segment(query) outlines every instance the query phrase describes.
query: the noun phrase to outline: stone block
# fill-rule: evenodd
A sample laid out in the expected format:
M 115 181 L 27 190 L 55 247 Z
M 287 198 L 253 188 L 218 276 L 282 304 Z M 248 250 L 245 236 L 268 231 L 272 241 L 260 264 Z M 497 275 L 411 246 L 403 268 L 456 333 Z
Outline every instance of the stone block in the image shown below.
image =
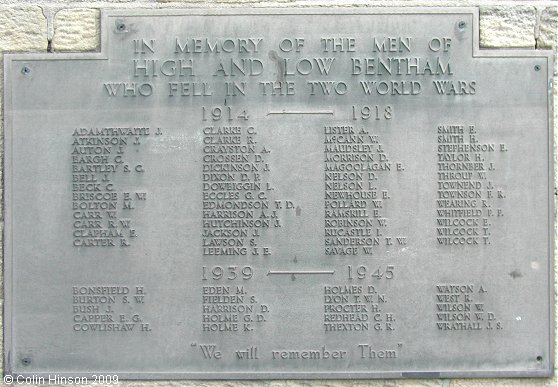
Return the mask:
M 549 7 L 542 10 L 540 14 L 540 21 L 538 34 L 537 41 L 537 48 L 555 49 L 558 48 L 558 7 Z
M 97 9 L 83 8 L 59 9 L 54 18 L 54 34 L 52 42 L 52 49 L 55 51 L 94 51 L 100 49 L 100 11 Z
M 23 5 L 17 6 L 0 6 L 0 51 L 7 52 L 27 52 L 46 51 L 47 45 L 47 22 L 41 8 L 37 6 Z
M 480 44 L 481 48 L 535 48 L 535 31 L 537 16 L 535 7 L 531 6 L 521 6 L 491 7 L 488 6 L 480 8 Z

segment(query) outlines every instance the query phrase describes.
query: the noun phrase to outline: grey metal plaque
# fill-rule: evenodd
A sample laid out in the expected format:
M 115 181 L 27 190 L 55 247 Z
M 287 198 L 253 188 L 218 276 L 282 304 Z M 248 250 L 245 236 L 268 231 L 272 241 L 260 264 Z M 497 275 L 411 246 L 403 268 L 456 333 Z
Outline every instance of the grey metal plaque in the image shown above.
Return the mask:
M 552 56 L 544 51 L 479 51 L 477 9 L 421 9 L 369 10 L 106 11 L 102 16 L 102 52 L 86 54 L 5 55 L 5 373 L 21 377 L 104 377 L 169 379 L 352 378 L 482 376 L 549 376 L 552 371 L 552 253 L 553 249 L 552 140 L 549 120 Z

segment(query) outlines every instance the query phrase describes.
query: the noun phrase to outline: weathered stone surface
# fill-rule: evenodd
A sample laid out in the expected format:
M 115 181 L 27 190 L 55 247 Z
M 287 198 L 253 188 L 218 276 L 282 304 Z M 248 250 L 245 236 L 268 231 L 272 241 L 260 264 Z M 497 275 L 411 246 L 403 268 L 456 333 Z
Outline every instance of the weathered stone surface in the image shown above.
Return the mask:
M 166 3 L 176 2 L 193 3 L 199 3 L 205 1 L 203 0 L 156 0 L 157 2 Z M 239 0 L 241 1 L 243 0 Z
M 54 51 L 90 51 L 100 49 L 100 12 L 98 9 L 82 8 L 74 8 L 72 9 L 63 9 L 57 12 L 54 19 L 54 36 L 52 42 L 52 47 Z
M 516 48 L 522 47 L 535 48 L 535 42 L 536 10 L 534 6 L 492 7 L 487 6 L 480 8 L 480 43 L 481 47 Z
M 18 6 L 0 6 L 0 50 L 5 52 L 40 51 L 46 50 L 47 46 L 47 23 L 40 7 L 28 5 L 22 5 Z
M 292 2 L 296 0 L 276 0 L 272 2 L 267 2 L 264 0 L 215 0 L 211 2 L 211 6 L 222 7 L 226 7 L 230 5 L 240 4 L 245 5 L 248 3 L 252 3 L 259 4 L 265 6 L 274 6 L 281 5 L 281 3 Z M 203 0 L 155 0 L 156 2 L 163 3 L 181 3 L 185 5 L 192 3 L 192 4 L 203 3 L 208 4 Z M 346 5 L 351 5 L 350 3 Z M 334 5 L 339 5 L 338 3 Z
M 339 380 L 325 381 L 321 381 L 317 383 L 313 381 L 287 381 L 286 387 L 365 387 L 449 387 L 449 384 L 444 384 L 444 381 L 440 380 L 422 380 L 410 379 L 408 380 L 372 380 L 350 381 Z
M 447 386 L 456 387 L 512 387 L 510 386 L 519 387 L 555 387 L 557 382 L 556 376 L 554 378 L 538 379 L 516 379 L 510 382 L 509 379 L 472 379 L 468 380 L 464 379 L 452 379 L 451 384 Z
M 539 34 L 537 38 L 537 48 L 541 48 L 556 49 L 558 46 L 558 7 L 550 7 L 542 10 L 540 14 Z

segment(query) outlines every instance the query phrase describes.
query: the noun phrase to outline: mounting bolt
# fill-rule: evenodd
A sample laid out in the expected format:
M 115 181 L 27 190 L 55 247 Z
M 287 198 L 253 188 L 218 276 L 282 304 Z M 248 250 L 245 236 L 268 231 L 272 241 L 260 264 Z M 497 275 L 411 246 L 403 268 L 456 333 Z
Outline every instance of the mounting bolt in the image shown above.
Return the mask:
M 25 358 L 21 359 L 22 364 L 25 366 L 29 366 L 31 363 L 31 359 L 29 358 Z
M 464 21 L 460 21 L 458 24 L 458 28 L 462 30 L 465 29 L 466 25 L 466 22 Z
M 31 73 L 31 69 L 26 65 L 24 65 L 21 70 L 22 74 L 27 75 Z
M 126 30 L 126 24 L 119 20 L 117 21 L 116 22 L 116 30 L 119 32 L 125 32 Z
M 539 65 L 535 65 L 534 68 L 535 71 L 540 71 L 541 70 L 541 66 Z

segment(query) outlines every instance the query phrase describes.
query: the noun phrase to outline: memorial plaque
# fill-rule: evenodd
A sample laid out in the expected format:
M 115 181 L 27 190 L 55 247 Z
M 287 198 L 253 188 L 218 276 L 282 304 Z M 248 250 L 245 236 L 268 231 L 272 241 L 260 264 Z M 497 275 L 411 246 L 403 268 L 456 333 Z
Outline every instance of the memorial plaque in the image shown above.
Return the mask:
M 552 54 L 529 50 L 479 50 L 478 9 L 409 9 L 114 11 L 103 12 L 101 53 L 5 55 L 5 373 L 27 377 L 90 377 L 146 379 L 388 378 L 474 376 L 547 376 L 552 373 L 553 149 L 550 120 Z

